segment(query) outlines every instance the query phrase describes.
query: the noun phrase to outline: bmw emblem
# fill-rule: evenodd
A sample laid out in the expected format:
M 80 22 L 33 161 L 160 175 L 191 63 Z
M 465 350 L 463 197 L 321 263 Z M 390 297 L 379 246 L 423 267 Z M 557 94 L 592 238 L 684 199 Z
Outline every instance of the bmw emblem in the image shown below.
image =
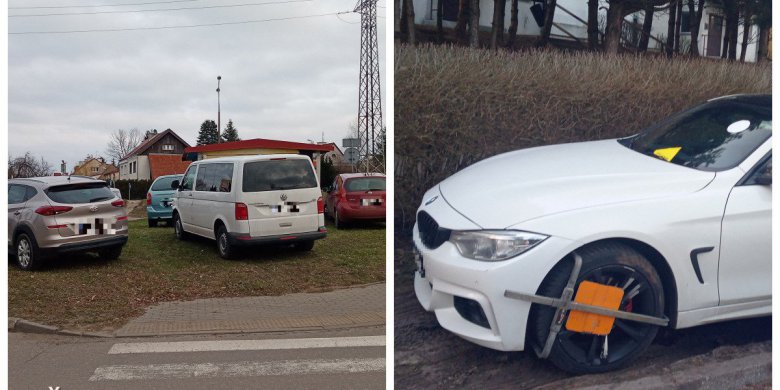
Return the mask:
M 438 196 L 434 196 L 425 202 L 425 206 L 427 206 L 429 205 L 438 199 Z

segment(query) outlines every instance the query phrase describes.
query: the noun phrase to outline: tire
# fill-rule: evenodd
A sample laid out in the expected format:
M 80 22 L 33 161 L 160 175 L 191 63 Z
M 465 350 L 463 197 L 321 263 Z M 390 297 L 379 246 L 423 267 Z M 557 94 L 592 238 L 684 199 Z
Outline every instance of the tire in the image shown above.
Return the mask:
M 311 240 L 309 241 L 305 241 L 294 244 L 294 247 L 296 250 L 304 252 L 312 250 L 314 246 L 314 242 L 315 241 Z
M 34 237 L 25 233 L 21 233 L 17 238 L 15 244 L 16 253 L 15 260 L 20 269 L 27 271 L 39 270 L 43 263 L 43 259 Z
M 184 241 L 188 239 L 188 232 L 184 231 L 181 219 L 178 213 L 173 215 L 173 222 L 174 232 L 177 239 L 181 241 Z
M 346 224 L 340 219 L 337 209 L 333 214 L 334 225 L 336 228 L 337 229 L 344 229 Z
M 576 285 L 585 280 L 622 287 L 625 291 L 624 299 L 621 303 L 620 310 L 660 317 L 664 316 L 664 293 L 660 277 L 649 261 L 641 254 L 629 246 L 617 243 L 608 243 L 587 247 L 577 251 L 584 261 Z M 565 321 L 550 353 L 549 360 L 562 370 L 575 374 L 586 374 L 606 372 L 624 367 L 638 357 L 652 342 L 658 331 L 658 326 L 616 319 L 609 336 L 600 336 L 568 331 L 565 326 Z M 552 307 L 534 304 L 531 310 L 529 321 L 529 337 L 532 344 L 540 350 L 544 346 L 555 311 Z M 545 296 L 559 298 L 567 284 L 574 262 L 571 257 L 555 266 L 545 279 L 537 294 Z M 607 353 L 605 358 L 603 346 L 607 338 Z
M 159 226 L 158 225 L 158 220 L 148 219 L 148 226 L 151 228 Z
M 100 258 L 106 260 L 115 260 L 119 258 L 122 252 L 123 246 L 119 245 L 120 246 L 115 246 L 99 250 L 98 253 Z
M 235 254 L 235 250 L 234 245 L 231 244 L 227 230 L 222 224 L 218 229 L 216 234 L 217 246 L 218 251 L 220 256 L 224 259 L 232 259 Z

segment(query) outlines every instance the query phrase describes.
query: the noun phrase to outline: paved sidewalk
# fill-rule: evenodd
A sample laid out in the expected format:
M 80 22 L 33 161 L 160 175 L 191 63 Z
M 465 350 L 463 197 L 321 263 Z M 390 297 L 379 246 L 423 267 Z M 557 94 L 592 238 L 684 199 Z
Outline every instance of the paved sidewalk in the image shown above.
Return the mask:
M 353 327 L 360 326 L 385 326 L 385 307 L 386 285 L 382 283 L 321 293 L 304 293 L 279 296 L 202 299 L 184 302 L 168 302 L 155 305 L 147 309 L 145 314 L 129 322 L 114 333 L 118 337 L 211 333 L 244 333 L 278 331 Z

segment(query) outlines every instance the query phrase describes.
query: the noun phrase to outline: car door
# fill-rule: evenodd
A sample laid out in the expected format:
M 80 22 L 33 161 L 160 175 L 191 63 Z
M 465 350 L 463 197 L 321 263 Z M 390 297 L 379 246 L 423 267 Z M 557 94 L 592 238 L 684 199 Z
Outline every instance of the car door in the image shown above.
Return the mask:
M 723 216 L 721 232 L 721 248 L 719 272 L 719 289 L 721 306 L 752 301 L 771 299 L 772 286 L 771 241 L 771 216 L 772 212 L 771 201 L 772 192 L 771 179 L 771 153 L 761 160 L 730 192 Z M 767 184 L 767 172 L 770 178 Z
M 340 185 L 339 187 L 340 177 L 337 176 L 334 180 L 329 192 L 327 196 L 328 197 L 327 202 L 327 210 L 331 217 L 335 214 L 335 203 L 338 196 Z
M 179 213 L 183 225 L 192 225 L 193 223 L 192 207 L 193 201 L 192 201 L 195 178 L 198 164 L 192 164 L 187 170 L 183 176 L 179 191 L 177 192 L 176 207 Z
M 19 219 L 25 207 L 27 198 L 27 191 L 26 186 L 15 184 L 8 184 L 8 245 L 13 246 L 13 239 L 14 231 L 19 223 Z

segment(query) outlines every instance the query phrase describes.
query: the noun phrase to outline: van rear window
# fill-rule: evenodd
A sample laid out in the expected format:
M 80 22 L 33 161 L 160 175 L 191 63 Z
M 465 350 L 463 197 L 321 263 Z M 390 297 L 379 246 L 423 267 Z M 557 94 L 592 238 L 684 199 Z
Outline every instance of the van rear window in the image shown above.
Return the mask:
M 49 187 L 45 192 L 48 197 L 55 202 L 66 204 L 72 204 L 93 203 L 113 199 L 114 195 L 105 183 L 81 183 L 77 184 L 73 184 Z
M 270 160 L 251 162 L 245 164 L 243 170 L 243 192 L 254 192 L 311 188 L 317 188 L 317 180 L 311 162 L 306 159 L 286 159 L 282 160 Z

